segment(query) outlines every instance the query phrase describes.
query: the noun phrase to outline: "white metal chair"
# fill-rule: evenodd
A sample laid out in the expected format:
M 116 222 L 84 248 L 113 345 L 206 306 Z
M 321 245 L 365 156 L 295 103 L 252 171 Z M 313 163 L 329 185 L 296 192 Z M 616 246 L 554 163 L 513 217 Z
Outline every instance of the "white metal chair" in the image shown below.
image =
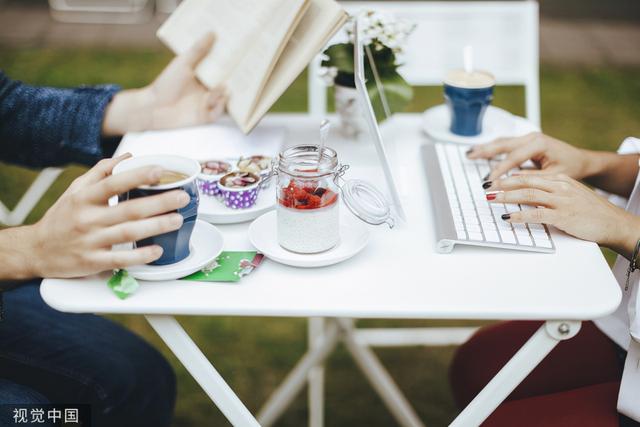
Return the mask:
M 62 171 L 62 169 L 56 168 L 45 168 L 39 174 L 19 201 L 12 211 L 9 211 L 2 201 L 0 201 L 0 223 L 9 226 L 14 226 L 23 224 L 29 214 L 51 186 L 56 180 Z
M 476 68 L 492 71 L 498 84 L 524 86 L 526 117 L 536 125 L 540 125 L 539 60 L 539 24 L 538 3 L 533 0 L 517 1 L 469 2 L 388 1 L 382 2 L 340 2 L 351 14 L 363 10 L 377 10 L 417 24 L 416 30 L 409 39 L 405 55 L 405 65 L 400 71 L 407 81 L 414 86 L 429 86 L 440 85 L 447 71 L 461 67 L 463 46 L 473 45 Z M 394 347 L 424 345 L 455 345 L 466 341 L 477 328 L 380 328 L 356 329 L 351 322 L 343 322 L 343 332 L 349 334 L 346 343 L 358 363 L 401 425 L 406 426 L 421 425 L 408 403 L 377 360 L 369 348 L 373 346 Z M 320 427 L 323 423 L 324 372 L 320 365 L 310 371 L 309 387 L 310 427 Z M 310 114 L 320 117 L 327 113 L 327 89 L 319 76 L 320 60 L 319 56 L 310 66 L 308 86 Z M 322 319 L 309 319 L 309 347 L 319 349 L 326 343 L 326 326 Z M 363 362 L 352 350 L 366 354 L 369 360 Z

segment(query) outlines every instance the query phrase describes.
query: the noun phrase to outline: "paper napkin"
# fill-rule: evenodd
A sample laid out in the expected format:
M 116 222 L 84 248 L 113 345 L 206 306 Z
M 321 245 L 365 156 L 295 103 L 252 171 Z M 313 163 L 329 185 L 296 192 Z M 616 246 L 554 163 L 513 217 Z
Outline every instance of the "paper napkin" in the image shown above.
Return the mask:
M 227 251 L 220 254 L 213 263 L 201 271 L 193 274 L 182 279 L 182 280 L 212 282 L 225 282 L 230 283 L 240 281 L 242 277 L 246 276 L 259 266 L 264 256 L 254 251 Z

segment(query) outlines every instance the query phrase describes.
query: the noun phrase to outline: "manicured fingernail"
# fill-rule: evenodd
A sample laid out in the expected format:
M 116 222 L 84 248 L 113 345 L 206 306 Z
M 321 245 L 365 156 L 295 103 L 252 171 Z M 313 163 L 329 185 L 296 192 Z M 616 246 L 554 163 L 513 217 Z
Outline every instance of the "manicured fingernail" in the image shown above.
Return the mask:
M 153 249 L 153 255 L 159 258 L 161 256 L 162 256 L 164 250 L 163 249 L 161 246 L 154 246 Z
M 128 152 L 123 154 L 122 154 L 116 158 L 118 159 L 116 160 L 120 160 L 125 159 L 133 156 L 132 155 L 132 154 Z
M 490 173 L 486 175 L 485 175 L 482 180 L 485 181 L 487 181 L 489 179 L 490 175 Z
M 507 221 L 511 218 L 511 214 L 507 213 L 502 215 L 501 214 L 501 218 L 505 221 Z
M 466 151 L 466 155 L 468 156 L 473 153 L 474 149 L 473 151 L 473 148 L 471 148 Z
M 492 181 L 485 181 L 482 185 L 483 189 L 489 189 L 492 185 Z
M 495 200 L 496 199 L 496 195 L 495 193 L 491 193 L 486 195 L 486 199 L 489 201 Z

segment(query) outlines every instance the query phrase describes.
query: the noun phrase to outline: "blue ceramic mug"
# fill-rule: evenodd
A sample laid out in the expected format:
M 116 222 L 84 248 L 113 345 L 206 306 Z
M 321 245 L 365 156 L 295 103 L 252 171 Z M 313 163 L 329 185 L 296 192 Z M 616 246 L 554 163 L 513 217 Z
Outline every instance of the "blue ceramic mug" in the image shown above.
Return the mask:
M 113 171 L 113 175 L 148 166 L 158 166 L 168 171 L 175 172 L 184 176 L 184 178 L 171 183 L 140 187 L 118 197 L 120 201 L 128 200 L 150 196 L 177 189 L 181 189 L 190 195 L 190 201 L 186 206 L 175 211 L 183 216 L 183 224 L 180 229 L 134 242 L 134 247 L 141 247 L 153 245 L 160 245 L 163 249 L 163 254 L 159 259 L 151 263 L 151 265 L 167 265 L 176 263 L 185 259 L 190 255 L 190 240 L 197 217 L 199 202 L 199 194 L 196 179 L 200 171 L 200 164 L 195 160 L 178 156 L 168 155 L 151 155 L 134 157 L 117 164 Z
M 492 102 L 495 83 L 495 79 L 489 72 L 476 71 L 469 73 L 462 70 L 456 70 L 449 73 L 444 82 L 444 94 L 451 118 L 450 131 L 456 135 L 467 136 L 476 136 L 481 134 L 484 115 L 487 108 Z

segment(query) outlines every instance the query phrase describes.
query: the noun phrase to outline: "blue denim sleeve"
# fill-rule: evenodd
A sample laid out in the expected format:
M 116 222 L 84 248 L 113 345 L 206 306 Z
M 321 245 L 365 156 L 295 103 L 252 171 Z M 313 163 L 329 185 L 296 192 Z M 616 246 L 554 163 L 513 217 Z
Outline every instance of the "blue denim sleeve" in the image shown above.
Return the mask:
M 105 140 L 100 136 L 105 109 L 114 95 L 121 89 L 113 85 L 67 89 L 36 87 L 12 80 L 0 71 L 0 159 L 7 162 L 33 167 L 53 166 L 74 163 L 92 165 L 102 158 L 111 156 L 116 147 L 117 141 Z

